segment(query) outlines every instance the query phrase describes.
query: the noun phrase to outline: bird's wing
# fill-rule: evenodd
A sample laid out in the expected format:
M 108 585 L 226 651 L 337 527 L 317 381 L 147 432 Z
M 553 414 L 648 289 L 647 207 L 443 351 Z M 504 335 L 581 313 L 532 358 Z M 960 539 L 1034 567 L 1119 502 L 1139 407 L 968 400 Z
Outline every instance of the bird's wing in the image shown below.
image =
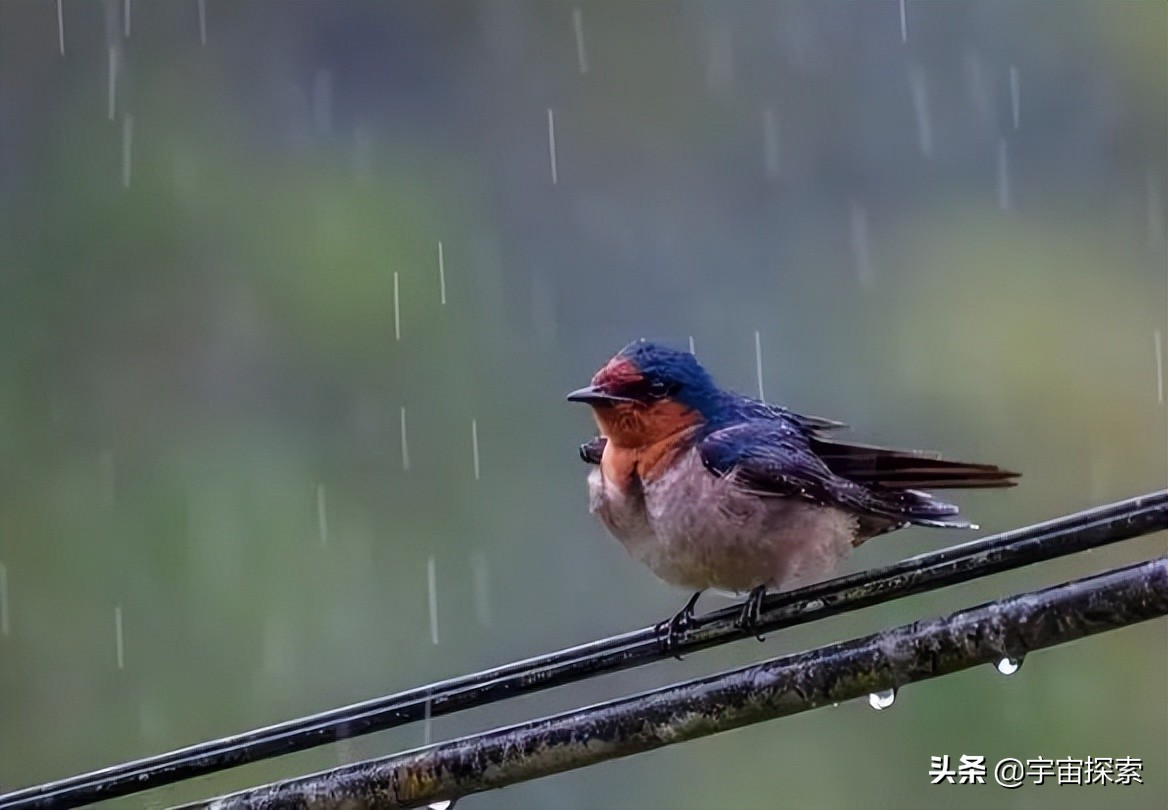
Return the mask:
M 798 430 L 805 437 L 809 450 L 836 476 L 878 491 L 882 494 L 890 490 L 926 489 L 995 488 L 1015 486 L 1019 474 L 993 465 L 943 460 L 937 452 L 895 449 L 822 436 L 822 432 L 848 427 L 845 423 L 814 416 L 809 416 L 743 396 L 733 404 L 731 412 L 739 421 L 773 423 L 777 425 L 776 430 Z
M 812 438 L 781 420 L 751 420 L 715 430 L 698 444 L 704 466 L 713 474 L 729 478 L 745 490 L 762 497 L 796 497 L 849 510 L 859 515 L 899 524 L 907 522 L 937 527 L 968 527 L 972 525 L 958 518 L 958 507 L 934 499 L 926 493 L 911 489 L 892 489 L 850 480 L 836 473 L 813 449 Z
M 1016 486 L 1018 474 L 993 465 L 943 460 L 937 453 L 911 450 L 902 450 L 811 436 L 810 448 L 834 473 L 853 482 L 885 489 L 995 488 Z
M 579 450 L 580 456 L 583 461 L 590 464 L 600 464 L 604 449 L 608 440 L 602 436 L 598 436 L 579 446 Z
M 743 420 L 767 419 L 788 420 L 807 431 L 824 431 L 841 429 L 847 427 L 846 423 L 817 416 L 800 414 L 792 410 L 747 397 L 738 397 L 736 402 L 731 406 L 733 412 Z
M 848 427 L 847 423 L 818 416 L 799 414 L 789 410 L 788 415 L 793 418 L 807 428 L 814 431 L 819 431 L 843 429 Z
M 704 466 L 712 473 L 721 477 L 730 477 L 744 489 L 761 496 L 801 497 L 818 502 L 835 502 L 846 496 L 849 482 L 836 476 L 811 450 L 806 435 L 786 421 L 779 419 L 756 419 L 738 423 L 713 431 L 700 442 L 698 447 Z

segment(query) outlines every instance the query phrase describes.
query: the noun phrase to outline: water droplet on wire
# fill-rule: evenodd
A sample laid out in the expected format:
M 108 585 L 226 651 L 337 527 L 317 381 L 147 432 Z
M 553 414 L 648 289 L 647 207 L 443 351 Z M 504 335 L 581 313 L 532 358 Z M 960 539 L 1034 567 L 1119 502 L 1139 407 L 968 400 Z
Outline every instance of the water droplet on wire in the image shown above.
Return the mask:
M 1021 659 L 1016 659 L 1008 656 L 1002 658 L 996 663 L 995 667 L 998 672 L 1003 675 L 1011 675 L 1017 672 L 1021 667 L 1022 663 Z

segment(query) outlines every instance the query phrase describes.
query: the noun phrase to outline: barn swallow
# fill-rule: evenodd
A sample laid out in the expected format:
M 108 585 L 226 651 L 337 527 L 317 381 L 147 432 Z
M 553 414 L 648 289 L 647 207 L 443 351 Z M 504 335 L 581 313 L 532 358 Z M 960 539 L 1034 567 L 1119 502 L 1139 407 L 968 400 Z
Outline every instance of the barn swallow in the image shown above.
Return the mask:
M 960 516 L 958 507 L 934 498 L 920 489 L 1009 487 L 1019 475 L 992 465 L 945 461 L 934 453 L 893 449 L 827 438 L 846 424 L 800 413 L 721 389 L 692 354 L 642 340 L 625 346 L 592 377 L 590 385 L 567 394 L 567 400 L 590 404 L 600 435 L 580 447 L 582 460 L 594 466 L 588 477 L 590 509 L 629 552 L 666 582 L 695 591 L 685 607 L 667 622 L 666 647 L 670 648 L 690 622 L 698 597 L 706 588 L 748 594 L 737 622 L 744 631 L 753 632 L 767 589 L 787 589 L 825 578 L 856 546 L 873 537 L 910 525 L 946 528 L 978 528 Z

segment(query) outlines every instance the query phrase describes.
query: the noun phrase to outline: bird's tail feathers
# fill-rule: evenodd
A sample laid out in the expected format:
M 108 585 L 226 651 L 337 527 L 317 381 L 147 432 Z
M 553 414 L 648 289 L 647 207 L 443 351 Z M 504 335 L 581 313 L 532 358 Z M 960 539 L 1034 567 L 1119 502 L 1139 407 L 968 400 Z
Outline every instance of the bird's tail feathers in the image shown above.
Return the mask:
M 957 506 L 937 499 L 925 492 L 910 489 L 887 492 L 879 492 L 875 494 L 878 504 L 873 510 L 890 518 L 916 525 L 940 528 L 977 529 L 978 525 L 961 517 Z
M 940 489 L 951 488 L 988 488 L 1009 487 L 1017 484 L 1018 474 L 993 465 L 950 461 L 939 458 L 936 453 L 894 449 L 817 437 L 812 440 L 812 448 L 835 474 L 849 480 L 866 486 L 898 490 L 914 488 Z

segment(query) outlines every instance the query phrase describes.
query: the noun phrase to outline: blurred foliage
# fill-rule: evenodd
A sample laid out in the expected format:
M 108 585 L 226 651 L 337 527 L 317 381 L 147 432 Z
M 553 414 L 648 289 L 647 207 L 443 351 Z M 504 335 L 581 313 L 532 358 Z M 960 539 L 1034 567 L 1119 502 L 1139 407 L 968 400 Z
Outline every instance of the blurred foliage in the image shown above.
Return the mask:
M 648 623 L 676 610 L 683 598 L 640 568 L 588 517 L 576 447 L 592 430 L 586 414 L 561 398 L 633 336 L 687 340 L 724 384 L 754 391 L 753 330 L 760 330 L 767 397 L 852 423 L 860 439 L 927 447 L 1024 471 L 1017 491 L 963 495 L 961 504 L 991 532 L 1165 485 L 1165 424 L 1153 340 L 1165 338 L 1166 7 L 1162 4 L 908 4 L 908 42 L 901 43 L 896 4 L 580 3 L 588 72 L 580 73 L 572 6 L 557 4 L 207 3 L 204 46 L 196 4 L 133 3 L 129 39 L 120 1 L 63 3 L 65 55 L 59 54 L 55 4 L 7 1 L 0 8 L 0 556 L 7 585 L 7 635 L 0 636 L 0 787 L 12 788 L 288 718 Z M 1036 655 L 1012 678 L 977 671 L 904 690 L 891 711 L 846 705 L 466 800 L 479 807 L 933 806 L 1157 807 L 1165 794 L 1167 649 L 1159 622 Z M 432 723 L 435 740 L 866 631 L 1163 552 L 1163 536 L 791 631 L 778 636 Z M 930 787 L 929 755 L 1143 757 L 1143 787 Z M 424 731 L 410 727 L 121 802 L 127 806 L 174 802 L 421 743 Z M 961 538 L 913 529 L 864 547 L 850 566 L 875 565 Z M 426 571 L 435 559 L 439 644 L 431 644 Z M 110 51 L 118 61 L 114 120 L 107 115 Z M 551 183 L 547 119 L 554 112 L 558 183 Z M 123 610 L 123 668 L 117 662 L 115 606 Z M 481 478 L 473 474 L 471 420 L 477 422 Z M 439 302 L 438 241 L 442 241 L 447 304 Z M 399 281 L 400 341 L 394 335 L 394 273 Z M 1015 128 L 1010 71 L 1017 75 L 1019 120 Z

